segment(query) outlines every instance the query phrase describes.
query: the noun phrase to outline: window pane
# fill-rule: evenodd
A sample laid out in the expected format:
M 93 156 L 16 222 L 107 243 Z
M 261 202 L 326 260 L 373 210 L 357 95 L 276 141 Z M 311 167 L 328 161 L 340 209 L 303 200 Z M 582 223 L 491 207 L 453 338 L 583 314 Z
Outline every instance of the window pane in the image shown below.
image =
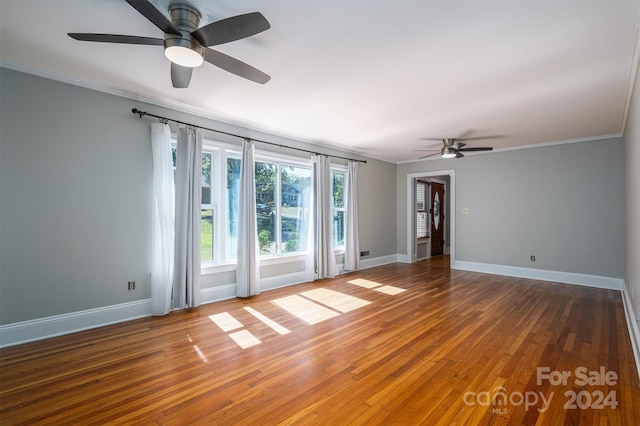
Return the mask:
M 240 165 L 240 159 L 227 159 L 227 231 L 226 254 L 227 259 L 235 259 L 237 254 L 237 228 L 238 206 L 239 183 Z
M 204 205 L 211 205 L 211 178 L 212 174 L 211 153 L 202 153 L 202 175 L 201 182 L 202 192 L 201 203 Z
M 425 212 L 417 212 L 416 215 L 416 237 L 419 238 L 423 238 L 427 237 L 427 213 Z
M 344 209 L 339 211 L 334 211 L 333 229 L 334 241 L 334 247 L 344 246 L 344 240 L 345 218 L 345 213 Z
M 256 162 L 255 167 L 256 191 L 256 205 L 257 215 L 258 237 L 260 249 L 260 254 L 275 254 L 277 249 L 276 244 L 276 213 L 275 209 L 276 165 L 267 163 Z
M 345 175 L 342 173 L 333 173 L 333 193 L 334 207 L 339 208 L 344 208 L 345 204 L 344 201 L 344 187 Z
M 206 210 L 201 210 L 201 262 L 213 261 L 213 245 L 214 238 L 213 225 L 213 210 L 210 209 Z
M 294 252 L 305 251 L 307 247 L 307 237 L 309 224 L 311 189 L 311 170 L 303 168 L 290 166 L 283 166 L 281 169 L 281 230 L 282 252 Z

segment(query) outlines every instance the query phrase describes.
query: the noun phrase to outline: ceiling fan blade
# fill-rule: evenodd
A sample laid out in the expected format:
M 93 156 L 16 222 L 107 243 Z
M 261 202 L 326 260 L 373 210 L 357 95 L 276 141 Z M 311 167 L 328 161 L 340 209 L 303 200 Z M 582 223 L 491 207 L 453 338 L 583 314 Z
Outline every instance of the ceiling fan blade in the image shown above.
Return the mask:
M 252 36 L 271 28 L 270 24 L 262 14 L 258 12 L 254 12 L 228 18 L 214 22 L 202 27 L 191 33 L 191 35 L 203 43 L 204 46 L 212 46 L 226 43 Z
M 270 80 L 270 76 L 245 63 L 227 55 L 209 48 L 205 48 L 204 60 L 218 67 L 231 73 L 255 82 L 257 83 L 264 84 Z
M 437 155 L 440 155 L 440 152 L 438 152 L 424 156 L 418 158 L 418 159 L 422 159 L 430 157 Z
M 456 151 L 456 157 L 454 158 L 461 158 L 465 156 L 462 153 L 458 151 L 457 153 Z
M 83 41 L 98 42 L 127 44 L 148 45 L 163 45 L 163 40 L 158 38 L 143 37 L 124 35 L 106 34 L 84 33 L 68 33 L 68 35 L 76 40 Z
M 432 149 L 416 149 L 412 150 L 415 152 L 428 151 L 441 151 L 441 148 L 434 148 Z
M 178 65 L 174 63 L 171 63 L 171 80 L 174 88 L 187 88 L 190 82 L 193 70 L 193 68 L 189 67 L 185 67 Z
M 180 33 L 166 16 L 155 7 L 147 0 L 126 0 L 128 4 L 134 8 L 146 18 L 161 30 L 166 33 L 177 35 L 182 35 Z
M 464 148 L 457 150 L 460 151 L 468 152 L 481 151 L 490 151 L 494 149 L 491 147 L 467 147 L 469 148 Z
M 464 143 L 458 142 L 456 142 L 450 146 L 451 149 L 458 150 L 462 149 L 466 144 Z

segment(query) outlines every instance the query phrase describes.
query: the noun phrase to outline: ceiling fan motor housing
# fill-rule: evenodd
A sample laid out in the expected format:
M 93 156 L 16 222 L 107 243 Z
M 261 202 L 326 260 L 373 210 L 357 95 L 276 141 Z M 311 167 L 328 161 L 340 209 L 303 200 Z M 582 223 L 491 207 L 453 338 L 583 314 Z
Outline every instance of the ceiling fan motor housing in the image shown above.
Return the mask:
M 197 53 L 202 57 L 204 56 L 205 47 L 195 38 L 190 34 L 194 31 L 198 29 L 201 17 L 200 13 L 191 6 L 184 4 L 172 4 L 169 8 L 170 15 L 172 23 L 181 34 L 179 35 L 165 33 L 164 40 L 164 46 L 165 50 L 172 47 L 179 47 L 189 49 Z

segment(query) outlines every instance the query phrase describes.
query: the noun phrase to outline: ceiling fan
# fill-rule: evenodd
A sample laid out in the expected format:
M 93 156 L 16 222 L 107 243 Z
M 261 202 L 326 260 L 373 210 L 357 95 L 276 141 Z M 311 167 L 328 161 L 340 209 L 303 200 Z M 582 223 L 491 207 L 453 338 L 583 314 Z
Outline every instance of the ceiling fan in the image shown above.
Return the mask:
M 153 45 L 164 46 L 166 56 L 171 62 L 171 79 L 174 88 L 187 88 L 191 79 L 193 68 L 199 66 L 206 61 L 224 70 L 257 83 L 264 84 L 270 80 L 270 76 L 243 62 L 208 47 L 222 44 L 252 36 L 270 28 L 270 24 L 261 13 L 256 12 L 230 17 L 199 27 L 201 15 L 197 9 L 184 3 L 174 3 L 169 6 L 170 20 L 147 0 L 125 0 L 129 4 L 161 30 L 164 32 L 164 39 L 126 35 L 86 33 L 67 33 L 71 37 L 80 41 L 115 43 L 141 45 Z
M 467 144 L 457 141 L 460 140 L 485 139 L 494 138 L 497 136 L 484 136 L 486 137 L 454 138 L 435 139 L 433 138 L 421 138 L 428 140 L 441 140 L 443 143 L 443 147 L 439 149 L 419 149 L 414 151 L 441 151 L 421 157 L 420 159 L 429 157 L 440 154 L 442 158 L 460 158 L 464 157 L 463 152 L 492 151 L 493 147 L 470 147 L 464 148 Z

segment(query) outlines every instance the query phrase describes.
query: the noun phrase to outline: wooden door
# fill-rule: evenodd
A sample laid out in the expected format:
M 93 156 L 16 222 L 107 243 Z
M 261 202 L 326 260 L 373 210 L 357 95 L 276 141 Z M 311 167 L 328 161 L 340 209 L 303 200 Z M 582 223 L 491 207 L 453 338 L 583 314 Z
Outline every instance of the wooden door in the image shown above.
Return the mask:
M 431 212 L 431 256 L 443 255 L 444 251 L 444 222 L 445 218 L 444 213 L 444 185 L 440 183 L 432 182 L 431 187 L 430 214 Z

